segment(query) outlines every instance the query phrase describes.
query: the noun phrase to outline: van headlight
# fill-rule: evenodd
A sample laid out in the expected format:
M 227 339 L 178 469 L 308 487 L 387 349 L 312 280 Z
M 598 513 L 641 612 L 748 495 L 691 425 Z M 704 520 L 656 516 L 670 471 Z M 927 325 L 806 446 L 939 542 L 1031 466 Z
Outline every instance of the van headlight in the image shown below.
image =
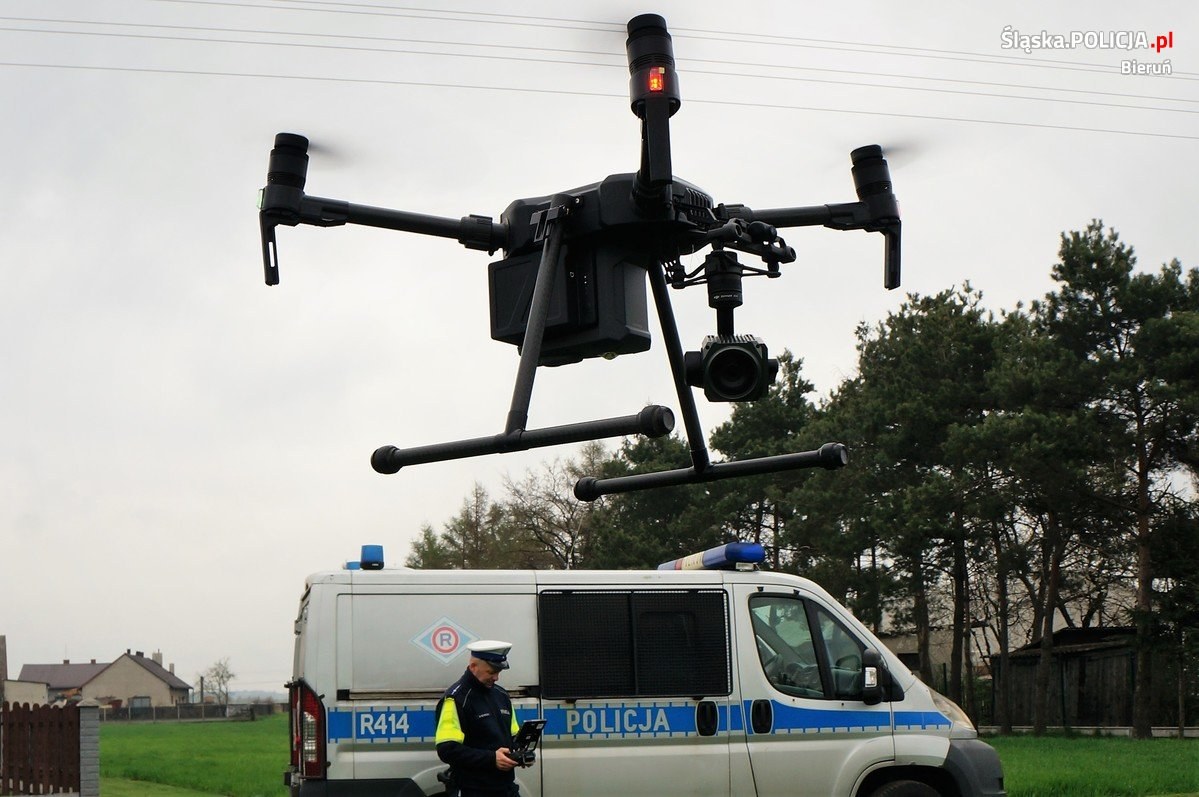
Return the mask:
M 930 694 L 936 708 L 955 725 L 951 730 L 951 738 L 977 738 L 977 732 L 973 723 L 963 709 L 950 699 L 930 688 Z M 958 736 L 961 731 L 965 732 Z

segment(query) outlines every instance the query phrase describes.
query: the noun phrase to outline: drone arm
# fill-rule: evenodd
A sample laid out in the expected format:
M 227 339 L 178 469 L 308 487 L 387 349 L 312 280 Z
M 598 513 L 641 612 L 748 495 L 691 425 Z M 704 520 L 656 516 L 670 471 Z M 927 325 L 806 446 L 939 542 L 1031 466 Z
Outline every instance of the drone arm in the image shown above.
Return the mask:
M 886 287 L 890 289 L 898 285 L 899 242 L 899 227 L 898 208 L 893 195 L 871 197 L 858 202 L 787 208 L 755 210 L 743 205 L 720 205 L 715 212 L 718 218 L 737 219 L 751 223 L 764 223 L 777 228 L 789 227 L 820 226 L 841 230 L 861 230 L 883 232 L 887 239 L 886 260 Z
M 673 179 L 669 131 L 669 120 L 671 112 L 670 98 L 662 96 L 652 96 L 642 102 L 642 143 L 641 166 L 635 177 L 633 196 L 636 203 L 642 210 L 652 215 L 659 213 L 669 204 L 670 188 Z
M 337 215 L 344 208 L 344 220 L 336 223 L 355 224 L 455 239 L 467 248 L 493 252 L 502 247 L 506 240 L 507 225 L 493 222 L 490 217 L 475 215 L 467 216 L 457 219 L 327 200 L 317 199 L 326 211 Z
M 895 289 L 900 283 L 901 224 L 898 203 L 894 193 L 888 164 L 879 145 L 867 145 L 851 151 L 852 174 L 859 202 L 755 211 L 743 205 L 721 205 L 716 210 L 717 219 L 741 219 L 748 222 L 760 221 L 776 227 L 821 226 L 842 230 L 863 230 L 883 233 L 885 240 L 885 267 L 884 284 L 887 289 Z
M 274 223 L 292 226 L 303 224 L 323 227 L 350 224 L 375 227 L 455 239 L 467 247 L 493 251 L 500 248 L 506 241 L 506 225 L 493 222 L 489 217 L 472 215 L 456 219 L 350 203 L 345 201 L 305 195 L 299 190 L 288 186 L 268 185 L 262 192 L 261 212 L 264 218 Z
M 789 208 L 754 210 L 744 205 L 720 205 L 716 211 L 718 218 L 741 219 L 747 222 L 763 222 L 775 227 L 824 226 L 837 229 L 867 229 L 871 220 L 869 210 L 865 202 L 830 204 Z
M 274 228 L 281 224 L 289 226 L 304 224 L 323 227 L 356 224 L 456 239 L 467 248 L 492 252 L 502 247 L 507 241 L 507 226 L 493 222 L 489 217 L 473 215 L 455 219 L 354 204 L 340 200 L 309 196 L 304 193 L 308 163 L 308 139 L 297 134 L 279 133 L 271 152 L 266 185 L 260 192 L 259 204 L 265 280 L 268 285 L 279 284 L 279 272 Z
M 889 290 L 900 286 L 901 240 L 901 225 L 897 202 L 893 194 L 889 192 L 869 195 L 859 202 L 788 208 L 754 210 L 743 205 L 722 205 L 717 208 L 717 217 L 739 219 L 749 222 L 763 222 L 775 227 L 821 226 L 841 230 L 863 230 L 883 233 L 885 240 L 884 285 Z
M 507 226 L 484 216 L 472 215 L 456 219 L 354 204 L 344 201 L 304 195 L 301 191 L 286 186 L 268 185 L 262 192 L 260 207 L 260 222 L 266 283 L 271 286 L 279 283 L 279 271 L 274 227 L 280 224 L 291 226 L 302 224 L 325 227 L 352 224 L 376 227 L 454 239 L 469 249 L 493 252 L 503 246 L 507 238 Z

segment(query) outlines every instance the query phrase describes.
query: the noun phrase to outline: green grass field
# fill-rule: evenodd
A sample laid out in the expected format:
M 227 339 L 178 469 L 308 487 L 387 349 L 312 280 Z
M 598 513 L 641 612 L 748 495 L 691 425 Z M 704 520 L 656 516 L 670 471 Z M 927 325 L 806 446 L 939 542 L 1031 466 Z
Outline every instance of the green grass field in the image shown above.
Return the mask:
M 286 797 L 282 775 L 288 760 L 287 715 L 276 715 L 252 722 L 213 721 L 209 722 L 107 723 L 101 726 L 100 763 L 103 797 L 140 797 L 151 794 L 169 794 L 161 790 L 143 792 L 129 791 L 138 784 L 129 781 L 168 785 L 196 791 L 182 793 L 178 797 L 193 797 L 197 794 L 237 797 Z
M 1005 772 L 1005 781 L 1010 797 L 1102 797 L 1113 795 L 1135 797 L 1141 795 L 1199 795 L 1199 739 L 1166 739 L 1138 740 L 1108 737 L 1057 737 L 1007 736 L 986 739 L 998 750 Z
M 283 714 L 252 722 L 156 723 L 105 723 L 101 729 L 101 772 L 103 797 L 286 797 L 281 775 L 287 764 L 287 719 Z M 1015 736 L 987 738 L 998 751 L 1003 762 L 1009 797 L 1134 797 L 1199 796 L 1199 740 L 1160 739 L 1145 741 L 1117 738 Z
M 101 782 L 101 794 L 105 797 L 220 797 L 213 793 L 181 788 L 153 782 L 102 777 Z

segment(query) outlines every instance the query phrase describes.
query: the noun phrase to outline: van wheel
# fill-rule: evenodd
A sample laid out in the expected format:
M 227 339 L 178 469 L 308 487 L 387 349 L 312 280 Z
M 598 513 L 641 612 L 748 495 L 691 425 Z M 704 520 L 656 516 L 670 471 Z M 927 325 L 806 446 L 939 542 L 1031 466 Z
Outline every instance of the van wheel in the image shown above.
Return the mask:
M 940 797 L 940 793 L 934 788 L 923 782 L 908 780 L 899 780 L 885 784 L 873 792 L 871 797 Z

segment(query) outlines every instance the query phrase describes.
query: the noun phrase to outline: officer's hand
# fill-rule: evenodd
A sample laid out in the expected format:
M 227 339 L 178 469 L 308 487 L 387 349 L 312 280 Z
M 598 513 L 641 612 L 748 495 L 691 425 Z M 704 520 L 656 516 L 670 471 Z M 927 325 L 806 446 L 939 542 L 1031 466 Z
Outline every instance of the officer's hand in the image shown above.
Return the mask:
M 507 756 L 509 748 L 501 747 L 496 750 L 495 756 L 497 768 L 501 771 L 508 771 L 513 770 L 516 766 L 516 762 Z

